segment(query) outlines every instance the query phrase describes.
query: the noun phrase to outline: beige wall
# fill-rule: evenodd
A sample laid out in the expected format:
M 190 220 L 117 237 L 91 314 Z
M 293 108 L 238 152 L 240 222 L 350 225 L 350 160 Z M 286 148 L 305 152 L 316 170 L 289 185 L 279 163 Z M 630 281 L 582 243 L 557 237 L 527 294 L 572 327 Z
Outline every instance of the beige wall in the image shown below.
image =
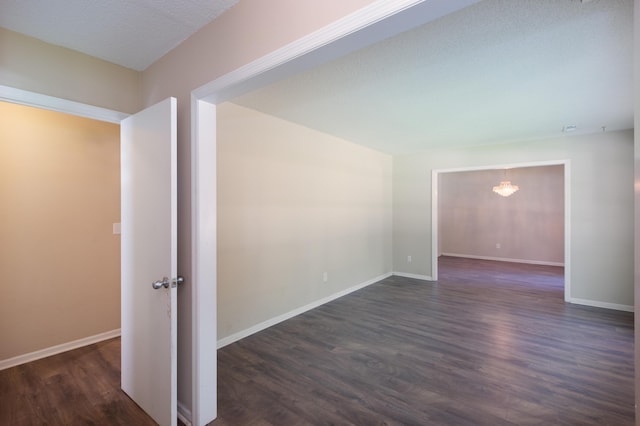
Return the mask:
M 2 276 L 0 283 L 0 359 L 6 359 L 120 328 L 120 237 L 112 234 L 112 224 L 119 221 L 120 205 L 119 126 L 44 110 L 0 102 L 0 242 L 0 269 Z
M 141 110 L 141 73 L 74 51 L 42 42 L 42 41 L 0 28 L 0 85 L 11 87 L 128 113 L 133 113 Z
M 431 274 L 431 171 L 430 170 L 570 159 L 571 223 L 571 298 L 629 306 L 633 306 L 633 237 L 629 230 L 633 228 L 633 130 L 581 136 L 454 150 L 444 150 L 408 156 L 394 157 L 393 182 L 394 208 L 393 212 L 394 234 L 393 250 L 395 271 L 427 276 Z M 408 255 L 412 255 L 412 264 L 406 262 Z
M 502 169 L 439 173 L 438 210 L 438 234 L 440 241 L 440 249 L 438 254 L 442 254 L 554 264 L 564 264 L 564 166 L 550 166 L 513 168 L 506 171 Z M 520 190 L 509 197 L 501 197 L 492 191 L 493 186 L 506 179 L 519 186 Z
M 218 105 L 218 338 L 222 339 L 283 314 L 377 277 L 391 271 L 391 156 L 230 103 Z M 323 272 L 329 273 L 327 282 L 323 281 Z

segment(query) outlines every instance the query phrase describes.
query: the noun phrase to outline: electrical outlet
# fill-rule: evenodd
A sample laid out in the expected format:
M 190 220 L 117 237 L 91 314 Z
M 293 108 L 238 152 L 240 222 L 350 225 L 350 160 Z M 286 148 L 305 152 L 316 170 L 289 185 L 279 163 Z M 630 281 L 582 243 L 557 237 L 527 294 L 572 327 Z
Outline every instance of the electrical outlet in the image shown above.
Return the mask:
M 412 257 L 410 254 L 407 258 L 407 262 L 410 263 L 412 262 Z
M 501 248 L 501 244 L 500 243 L 496 243 L 496 249 L 500 249 Z
M 325 272 L 323 274 L 323 282 L 327 282 L 328 280 L 328 274 L 329 273 Z

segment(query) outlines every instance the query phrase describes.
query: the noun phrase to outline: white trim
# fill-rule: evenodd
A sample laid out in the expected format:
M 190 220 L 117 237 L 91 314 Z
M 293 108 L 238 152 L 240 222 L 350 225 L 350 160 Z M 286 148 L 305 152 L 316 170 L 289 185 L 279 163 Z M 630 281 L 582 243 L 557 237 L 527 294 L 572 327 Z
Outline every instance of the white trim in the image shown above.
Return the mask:
M 378 0 L 314 32 L 212 81 L 192 91 L 192 95 L 197 99 L 217 104 L 294 74 L 313 67 L 395 35 L 476 3 L 481 0 Z M 397 18 L 394 22 L 381 25 L 375 25 L 390 18 Z
M 440 255 L 444 256 L 473 259 L 506 262 L 528 264 L 535 265 L 556 266 L 563 267 L 565 263 L 559 262 L 543 261 L 522 259 L 497 257 L 476 255 L 465 254 L 449 253 L 443 253 Z
M 216 351 L 217 331 L 217 208 L 216 181 L 217 177 L 216 144 L 216 105 L 198 99 L 191 95 L 191 132 L 192 136 L 191 155 L 192 227 L 191 231 L 192 255 L 191 275 L 192 339 L 192 403 L 190 420 L 195 425 L 206 425 L 217 417 L 217 355 Z
M 277 67 L 289 63 L 321 48 L 332 44 L 351 34 L 382 20 L 402 10 L 420 3 L 424 0 L 386 0 L 374 2 L 370 5 L 340 19 L 331 24 L 290 43 L 264 56 L 196 89 L 193 93 L 198 99 L 204 99 L 213 103 L 219 103 L 238 95 L 237 91 L 226 92 L 243 83 L 249 82 L 252 86 L 245 89 L 239 89 L 243 92 L 251 90 L 255 86 L 260 87 L 268 83 L 261 81 L 256 85 L 255 80 Z M 314 63 L 307 66 L 296 67 L 298 71 L 312 67 Z M 275 79 L 283 78 L 279 74 Z M 320 61 L 325 62 L 327 58 Z
M 58 354 L 89 345 L 120 336 L 120 329 L 116 329 L 110 331 L 98 334 L 80 339 L 46 348 L 0 361 L 0 370 L 2 370 Z
M 192 418 L 192 414 L 190 410 L 188 409 L 186 405 L 179 401 L 177 403 L 177 416 L 180 421 L 186 426 L 192 426 L 192 424 L 190 420 Z
M 571 247 L 570 243 L 571 239 L 571 168 L 569 159 L 555 160 L 503 164 L 442 169 L 432 169 L 432 270 L 433 280 L 437 280 L 438 246 L 438 178 L 439 174 L 444 173 L 467 171 L 486 170 L 510 168 L 537 167 L 543 166 L 558 165 L 564 166 L 564 279 L 564 301 L 570 301 L 571 297 Z
M 8 102 L 28 106 L 60 112 L 97 120 L 107 122 L 119 124 L 119 122 L 130 115 L 128 114 L 108 109 L 50 96 L 23 90 L 7 86 L 0 85 L 0 101 Z
M 606 302 L 597 301 L 593 300 L 576 298 L 572 298 L 566 302 L 570 302 L 569 303 L 582 305 L 614 310 L 630 312 L 634 312 L 634 306 L 618 304 Z
M 442 169 L 435 169 L 432 171 L 438 174 L 443 173 L 477 171 L 487 170 L 519 168 L 536 167 L 560 165 L 563 165 L 571 160 L 565 159 L 560 160 L 553 160 L 539 161 L 516 163 L 495 164 L 491 165 L 462 167 Z
M 415 279 L 429 281 L 434 281 L 431 276 L 408 273 L 398 272 L 393 272 L 393 275 L 396 276 Z
M 432 170 L 431 177 L 431 221 L 432 225 L 431 232 L 432 230 L 431 245 L 431 255 L 432 259 L 431 266 L 431 275 L 434 280 L 438 280 L 438 258 L 440 249 L 439 248 L 439 236 L 438 232 L 439 228 L 439 219 L 438 200 L 439 194 L 438 175 L 439 171 L 435 170 Z
M 571 213 L 571 161 L 567 159 L 563 161 L 564 169 L 564 264 L 564 298 L 566 302 L 571 296 Z
M 351 293 L 376 283 L 393 275 L 392 273 L 387 273 L 362 283 L 333 294 L 296 309 L 262 322 L 246 329 L 226 337 L 218 341 L 218 349 L 240 340 L 282 322 L 332 301 Z

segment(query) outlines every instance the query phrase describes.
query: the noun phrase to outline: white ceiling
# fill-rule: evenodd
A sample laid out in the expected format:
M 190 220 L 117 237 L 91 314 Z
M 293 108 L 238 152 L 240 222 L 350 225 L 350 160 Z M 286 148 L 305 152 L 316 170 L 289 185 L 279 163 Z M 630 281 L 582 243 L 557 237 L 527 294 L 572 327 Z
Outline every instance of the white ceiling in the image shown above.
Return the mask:
M 31 36 L 55 45 L 62 46 L 136 70 L 143 70 L 205 25 L 236 4 L 240 0 L 0 0 L 0 27 Z
M 598 132 L 604 125 L 607 131 L 633 128 L 632 70 L 633 0 L 485 0 L 332 62 L 238 98 L 234 102 L 385 152 L 399 154 L 435 148 L 478 145 L 560 136 L 564 125 L 577 125 L 576 134 Z M 138 70 L 145 68 L 200 28 L 234 5 L 239 0 L 0 0 L 0 26 Z
M 633 128 L 632 74 L 633 0 L 485 0 L 440 19 L 309 71 L 235 99 L 235 103 L 262 111 L 385 152 L 396 154 L 443 147 L 469 146 L 560 136 L 564 125 L 577 125 L 576 134 L 599 132 L 604 125 L 607 131 Z

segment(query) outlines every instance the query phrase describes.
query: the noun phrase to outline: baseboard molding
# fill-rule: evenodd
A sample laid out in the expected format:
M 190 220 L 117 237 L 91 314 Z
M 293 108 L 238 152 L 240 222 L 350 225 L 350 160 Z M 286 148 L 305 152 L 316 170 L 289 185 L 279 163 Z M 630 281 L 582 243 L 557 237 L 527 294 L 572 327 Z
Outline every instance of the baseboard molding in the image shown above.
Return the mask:
M 634 306 L 628 305 L 617 304 L 605 302 L 596 301 L 587 299 L 571 298 L 567 301 L 570 303 L 602 308 L 616 310 L 620 311 L 633 312 L 635 311 Z
M 186 425 L 184 426 L 192 426 L 191 420 L 192 418 L 192 414 L 190 410 L 181 401 L 177 401 L 177 416 L 180 421 Z
M 507 262 L 529 264 L 538 265 L 553 266 L 557 266 L 564 267 L 564 263 L 562 262 L 541 261 L 533 260 L 521 259 L 507 258 L 486 256 L 470 255 L 465 254 L 449 253 L 441 253 L 441 256 L 445 256 L 454 257 L 476 259 L 481 260 L 485 260 Z
M 0 370 L 2 370 L 44 358 L 78 348 L 120 336 L 122 330 L 118 329 L 110 331 L 69 342 L 18 356 L 3 360 L 0 360 Z
M 414 274 L 409 273 L 397 272 L 393 272 L 393 275 L 396 276 L 421 280 L 432 281 L 434 279 L 430 276 Z
M 217 343 L 217 348 L 219 349 L 230 344 L 289 319 L 315 308 L 334 300 L 356 291 L 392 276 L 392 273 L 387 273 L 379 276 L 367 281 L 328 296 L 301 307 L 260 323 L 241 331 L 221 339 Z

